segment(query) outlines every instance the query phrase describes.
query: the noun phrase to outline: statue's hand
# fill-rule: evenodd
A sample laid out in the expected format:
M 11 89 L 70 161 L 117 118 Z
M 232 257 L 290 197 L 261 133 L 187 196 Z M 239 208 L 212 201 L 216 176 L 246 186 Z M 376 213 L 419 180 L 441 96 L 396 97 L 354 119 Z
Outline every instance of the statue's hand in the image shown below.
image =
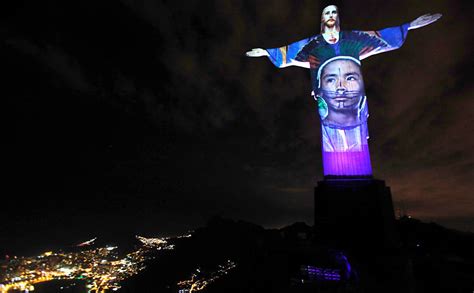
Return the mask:
M 251 57 L 256 57 L 269 56 L 268 52 L 264 49 L 260 48 L 255 48 L 250 51 L 246 52 L 246 56 Z
M 437 13 L 435 14 L 426 14 L 419 17 L 411 22 L 409 28 L 408 27 L 409 30 L 414 29 L 416 29 L 430 24 L 436 21 L 440 18 L 441 18 L 442 14 Z

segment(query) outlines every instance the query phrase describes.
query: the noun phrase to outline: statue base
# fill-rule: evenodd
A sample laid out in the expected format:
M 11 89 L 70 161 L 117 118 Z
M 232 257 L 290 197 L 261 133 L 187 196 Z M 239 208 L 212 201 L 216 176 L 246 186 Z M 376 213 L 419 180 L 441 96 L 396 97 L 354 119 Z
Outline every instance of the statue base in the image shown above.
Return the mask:
M 399 238 L 395 226 L 395 219 L 390 188 L 381 180 L 377 180 L 370 177 L 331 177 L 327 176 L 324 180 L 319 182 L 315 189 L 315 231 L 316 241 L 327 244 L 336 248 L 355 250 L 380 248 L 381 249 L 397 248 L 399 244 Z

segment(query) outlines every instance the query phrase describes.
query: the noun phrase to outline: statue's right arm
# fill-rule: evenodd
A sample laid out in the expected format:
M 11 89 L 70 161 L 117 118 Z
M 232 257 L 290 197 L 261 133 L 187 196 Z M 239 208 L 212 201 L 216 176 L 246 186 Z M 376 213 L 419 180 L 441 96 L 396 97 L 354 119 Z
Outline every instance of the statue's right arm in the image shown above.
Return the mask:
M 309 62 L 295 60 L 298 54 L 305 45 L 315 38 L 315 36 L 313 37 L 307 38 L 291 44 L 289 45 L 276 48 L 266 49 L 259 48 L 255 48 L 245 53 L 247 57 L 258 57 L 267 56 L 275 66 L 281 68 L 291 66 L 297 66 L 307 68 L 309 68 Z

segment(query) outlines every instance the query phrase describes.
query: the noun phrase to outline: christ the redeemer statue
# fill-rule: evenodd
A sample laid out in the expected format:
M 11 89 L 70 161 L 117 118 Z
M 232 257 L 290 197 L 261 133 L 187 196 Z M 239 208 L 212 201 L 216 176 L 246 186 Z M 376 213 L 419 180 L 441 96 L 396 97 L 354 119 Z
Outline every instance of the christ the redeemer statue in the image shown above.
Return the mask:
M 268 49 L 255 48 L 245 54 L 250 57 L 256 57 L 267 56 L 276 67 L 298 66 L 310 69 L 313 95 L 317 101 L 319 114 L 321 119 L 323 163 L 324 176 L 372 176 L 372 171 L 368 143 L 368 130 L 367 125 L 368 111 L 360 60 L 376 54 L 396 49 L 402 46 L 406 38 L 408 30 L 419 28 L 434 22 L 440 18 L 442 14 L 424 15 L 411 22 L 395 27 L 374 31 L 340 31 L 339 11 L 335 5 L 330 5 L 323 9 L 321 20 L 321 34 L 316 35 L 283 47 Z

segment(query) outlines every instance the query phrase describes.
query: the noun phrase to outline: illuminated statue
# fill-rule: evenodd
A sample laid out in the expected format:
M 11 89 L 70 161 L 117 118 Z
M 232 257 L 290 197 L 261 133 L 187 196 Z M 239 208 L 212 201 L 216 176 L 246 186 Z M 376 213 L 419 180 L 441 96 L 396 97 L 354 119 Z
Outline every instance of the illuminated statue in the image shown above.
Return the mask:
M 256 57 L 267 56 L 276 67 L 298 66 L 310 69 L 313 94 L 317 101 L 319 114 L 321 119 L 322 134 L 323 167 L 325 176 L 372 176 L 372 171 L 368 146 L 368 132 L 367 123 L 368 111 L 360 60 L 376 54 L 396 49 L 402 46 L 406 38 L 408 30 L 419 28 L 434 22 L 440 18 L 441 14 L 426 14 L 409 23 L 400 26 L 374 31 L 340 31 L 339 9 L 334 5 L 330 5 L 323 9 L 321 20 L 321 34 L 278 48 L 267 49 L 255 48 L 245 54 L 250 57 Z

